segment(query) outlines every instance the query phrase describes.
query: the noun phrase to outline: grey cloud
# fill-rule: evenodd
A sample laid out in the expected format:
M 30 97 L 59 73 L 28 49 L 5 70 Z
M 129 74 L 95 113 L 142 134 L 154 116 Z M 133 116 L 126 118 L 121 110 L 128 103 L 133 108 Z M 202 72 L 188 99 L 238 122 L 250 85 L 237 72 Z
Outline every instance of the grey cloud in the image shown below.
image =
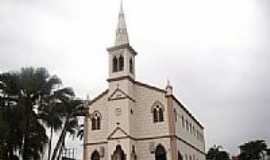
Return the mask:
M 164 87 L 167 77 L 171 80 L 175 93 L 187 106 L 191 111 L 204 125 L 206 129 L 206 135 L 208 147 L 214 144 L 218 144 L 222 145 L 232 153 L 237 153 L 237 149 L 238 145 L 252 139 L 262 138 L 270 142 L 270 131 L 268 122 L 270 121 L 270 88 L 269 84 L 270 80 L 270 66 L 269 62 L 270 56 L 270 38 L 269 34 L 270 4 L 269 0 L 257 0 L 254 5 L 258 6 L 258 10 L 255 15 L 256 19 L 256 25 L 254 33 L 256 38 L 254 43 L 245 43 L 243 39 L 241 44 L 231 46 L 227 44 L 217 45 L 210 45 L 206 47 L 201 47 L 199 42 L 189 46 L 181 45 L 178 39 L 172 39 L 173 45 L 160 44 L 156 42 L 151 42 L 147 40 L 141 41 L 134 41 L 134 47 L 139 53 L 136 60 L 136 71 L 138 79 L 157 86 Z M 92 53 L 87 63 L 81 63 L 85 66 L 85 70 L 77 71 L 76 76 L 71 73 L 69 69 L 79 67 L 64 61 L 62 56 L 68 56 L 65 52 L 65 46 L 56 45 L 52 46 L 43 43 L 36 31 L 35 21 L 44 16 L 49 19 L 54 18 L 58 20 L 71 20 L 66 18 L 75 13 L 69 13 L 68 8 L 63 1 L 50 0 L 46 1 L 36 0 L 8 0 L 0 2 L 0 71 L 14 70 L 27 65 L 41 66 L 45 66 L 66 78 L 64 81 L 73 82 L 74 87 L 81 97 L 90 92 L 92 98 L 106 87 L 106 73 L 95 73 L 94 77 L 89 76 L 98 67 L 100 72 L 106 72 L 107 63 L 105 47 L 101 50 L 99 54 L 104 54 L 104 62 L 95 66 L 90 62 L 97 60 L 97 54 Z M 101 80 L 97 84 L 93 84 L 91 79 L 97 77 Z M 107 37 L 97 37 L 106 39 L 114 37 L 107 35 Z M 90 77 L 89 81 L 84 81 L 85 77 Z M 78 60 L 83 61 L 83 57 L 78 57 Z M 112 24 L 109 28 L 114 29 Z M 71 142 L 72 146 L 76 142 Z M 89 75 L 80 73 L 89 73 Z M 252 34 L 248 34 L 252 38 Z M 165 41 L 172 41 L 168 39 Z

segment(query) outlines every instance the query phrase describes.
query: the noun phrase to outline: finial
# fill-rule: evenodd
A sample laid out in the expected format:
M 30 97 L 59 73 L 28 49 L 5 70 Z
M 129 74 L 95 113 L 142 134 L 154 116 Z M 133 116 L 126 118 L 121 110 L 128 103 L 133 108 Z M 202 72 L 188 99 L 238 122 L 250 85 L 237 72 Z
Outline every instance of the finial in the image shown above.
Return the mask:
M 167 95 L 173 95 L 173 88 L 170 83 L 169 79 L 167 79 L 166 92 Z
M 123 0 L 121 0 L 120 5 L 120 9 L 118 17 L 118 23 L 116 31 L 116 37 L 115 44 L 116 46 L 120 45 L 127 44 L 129 43 L 129 39 L 128 36 L 126 23 L 125 18 L 123 6 Z

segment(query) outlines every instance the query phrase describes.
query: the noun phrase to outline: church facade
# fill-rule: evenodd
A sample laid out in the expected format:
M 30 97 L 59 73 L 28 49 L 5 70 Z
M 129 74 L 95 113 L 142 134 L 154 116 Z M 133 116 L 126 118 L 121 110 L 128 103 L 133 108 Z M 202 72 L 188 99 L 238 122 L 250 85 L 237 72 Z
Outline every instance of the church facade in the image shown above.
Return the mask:
M 130 46 L 122 4 L 121 6 L 116 33 L 115 45 L 107 49 L 109 57 L 109 68 L 108 89 L 95 98 L 88 101 L 87 113 L 84 124 L 84 142 L 83 159 L 86 160 L 205 160 L 205 151 L 204 128 L 178 99 L 173 95 L 173 88 L 169 83 L 164 89 L 155 87 L 135 80 L 135 57 L 138 53 Z

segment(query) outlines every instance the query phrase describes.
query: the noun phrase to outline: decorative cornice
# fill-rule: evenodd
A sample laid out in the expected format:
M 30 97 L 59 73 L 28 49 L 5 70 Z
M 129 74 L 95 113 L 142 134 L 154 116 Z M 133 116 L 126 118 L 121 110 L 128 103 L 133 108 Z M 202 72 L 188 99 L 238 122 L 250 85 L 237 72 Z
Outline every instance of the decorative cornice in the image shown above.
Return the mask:
M 175 135 L 167 135 L 159 136 L 149 137 L 139 138 L 135 138 L 129 135 L 124 136 L 115 138 L 111 138 L 107 140 L 114 140 L 127 139 L 131 139 L 135 141 L 144 141 L 153 140 L 167 138 L 175 138 L 180 141 L 184 143 L 190 147 L 194 149 L 204 155 L 206 154 L 204 153 L 206 152 L 202 151 L 193 145 L 179 137 Z M 106 144 L 109 142 L 107 141 L 102 141 L 100 142 L 93 143 L 89 143 L 83 144 L 86 146 L 93 145 Z
M 120 45 L 119 45 L 107 48 L 107 50 L 109 53 L 120 49 L 129 49 L 130 50 L 132 54 L 137 55 L 137 53 L 129 43 L 124 44 Z

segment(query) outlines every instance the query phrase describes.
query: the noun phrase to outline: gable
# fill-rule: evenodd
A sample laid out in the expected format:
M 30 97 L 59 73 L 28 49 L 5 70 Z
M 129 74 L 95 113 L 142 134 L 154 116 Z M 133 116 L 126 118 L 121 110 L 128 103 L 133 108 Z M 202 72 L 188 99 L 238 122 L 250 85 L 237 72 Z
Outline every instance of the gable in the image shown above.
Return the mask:
M 114 100 L 126 99 L 127 98 L 135 102 L 135 100 L 128 95 L 128 94 L 121 90 L 122 89 L 117 88 L 109 97 L 108 99 L 109 101 Z
M 108 139 L 113 139 L 120 138 L 128 136 L 128 135 L 124 130 L 119 127 L 118 127 L 114 129 L 112 133 L 108 136 Z

